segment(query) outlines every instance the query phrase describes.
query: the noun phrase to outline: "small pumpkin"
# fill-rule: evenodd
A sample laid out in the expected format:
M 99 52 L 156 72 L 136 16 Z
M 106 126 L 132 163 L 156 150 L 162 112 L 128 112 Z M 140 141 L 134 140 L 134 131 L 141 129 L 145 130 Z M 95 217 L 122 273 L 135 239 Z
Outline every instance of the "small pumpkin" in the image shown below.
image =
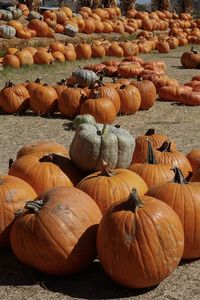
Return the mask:
M 79 69 L 72 72 L 72 76 L 75 80 L 75 82 L 79 84 L 79 86 L 83 88 L 84 87 L 93 85 L 99 78 L 96 74 L 96 73 L 90 70 L 80 69 Z
M 3 61 L 2 63 L 3 67 L 9 67 L 17 69 L 21 68 L 20 67 L 20 62 L 18 58 L 19 57 L 17 57 L 14 55 L 8 54 L 4 56 Z
M 14 113 L 24 113 L 29 107 L 29 103 L 30 95 L 28 91 L 22 84 L 17 84 L 15 85 L 10 81 L 6 83 L 5 87 L 1 90 L 0 95 L 0 106 L 4 112 L 11 114 Z
M 94 171 L 103 170 L 102 161 L 107 161 L 108 167 L 112 169 L 117 168 L 127 168 L 131 161 L 133 152 L 135 147 L 135 143 L 134 139 L 131 135 L 127 130 L 110 125 L 97 124 L 81 124 L 77 129 L 70 145 L 70 151 L 69 149 L 70 156 L 74 163 L 82 169 L 90 171 Z M 81 155 L 78 154 L 81 152 Z
M 133 114 L 138 111 L 141 104 L 141 96 L 139 91 L 135 86 L 127 85 L 129 86 L 123 85 L 119 86 L 121 87 L 116 88 L 120 98 L 120 113 L 125 114 Z
M 14 37 L 16 34 L 16 29 L 14 27 L 7 25 L 0 25 L 0 37 L 9 39 Z
M 83 115 L 78 115 L 74 118 L 73 123 L 73 128 L 77 128 L 80 125 L 84 123 L 88 123 L 95 124 L 96 122 L 95 118 L 92 115 L 88 114 L 81 114 Z
M 136 189 L 133 190 L 126 201 L 122 201 L 112 205 L 108 211 L 103 217 L 98 227 L 97 240 L 97 250 L 100 261 L 105 271 L 113 280 L 122 285 L 129 288 L 144 288 L 156 285 L 162 281 L 174 271 L 180 262 L 183 253 L 184 245 L 184 237 L 183 228 L 180 219 L 170 206 L 152 197 L 146 196 L 138 196 Z M 126 269 L 126 272 L 121 272 Z
M 76 36 L 78 32 L 78 28 L 77 27 L 70 24 L 67 24 L 64 29 L 64 34 L 71 37 L 75 37 Z

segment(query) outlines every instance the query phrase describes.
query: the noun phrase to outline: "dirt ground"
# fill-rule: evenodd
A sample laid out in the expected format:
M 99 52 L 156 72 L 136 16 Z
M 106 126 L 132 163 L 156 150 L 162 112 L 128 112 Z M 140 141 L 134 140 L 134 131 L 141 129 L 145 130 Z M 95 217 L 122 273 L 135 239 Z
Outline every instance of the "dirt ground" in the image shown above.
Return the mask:
M 145 290 L 132 290 L 121 287 L 109 279 L 103 271 L 98 261 L 96 261 L 83 273 L 67 277 L 61 277 L 57 278 L 44 275 L 34 270 L 19 263 L 10 250 L 8 250 L 0 253 L 0 299 L 18 300 L 25 299 L 37 300 L 46 299 L 136 299 L 168 299 L 172 300 L 177 299 L 192 299 L 197 300 L 200 296 L 200 260 L 192 262 L 182 262 L 173 274 L 159 285 L 151 289 Z M 134 137 L 145 132 L 148 128 L 153 127 L 156 131 L 167 135 L 176 142 L 179 150 L 186 153 L 193 148 L 200 148 L 200 107 L 193 107 L 183 106 L 172 103 L 166 103 L 157 101 L 154 107 L 147 111 L 140 111 L 131 116 L 123 116 L 117 117 L 116 122 L 120 123 L 122 127 L 128 129 Z M 66 124 L 69 120 L 62 118 L 58 115 L 48 118 L 43 118 L 29 113 L 24 116 L 0 115 L 0 173 L 7 173 L 8 169 L 8 160 L 15 157 L 19 148 L 25 144 L 38 140 L 53 140 L 61 143 L 68 148 L 74 133 L 66 130 Z M 59 79 L 69 76 L 69 72 L 79 64 L 83 66 L 87 62 L 77 62 L 76 65 L 64 64 L 60 66 L 55 65 L 48 68 L 38 67 L 22 69 L 16 72 L 4 71 L 0 73 L 0 87 L 3 87 L 5 80 L 12 79 L 16 82 L 20 82 L 27 79 L 34 79 L 39 75 L 43 75 L 44 80 L 50 83 L 54 83 Z M 189 46 L 171 52 L 165 55 L 141 55 L 146 59 L 163 59 L 168 65 L 167 73 L 181 82 L 187 82 L 193 75 L 200 74 L 200 70 L 185 70 L 180 67 L 180 54 L 190 47 Z

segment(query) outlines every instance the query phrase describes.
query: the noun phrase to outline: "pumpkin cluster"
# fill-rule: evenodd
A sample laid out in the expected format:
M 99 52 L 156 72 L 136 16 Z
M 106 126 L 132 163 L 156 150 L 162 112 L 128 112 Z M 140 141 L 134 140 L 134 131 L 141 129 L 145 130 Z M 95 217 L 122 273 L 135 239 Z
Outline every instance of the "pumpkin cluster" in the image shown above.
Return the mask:
M 76 130 L 71 143 L 68 149 L 55 141 L 41 141 L 23 146 L 18 152 L 15 161 L 11 160 L 8 175 L 0 175 L 0 194 L 1 208 L 0 245 L 1 250 L 11 246 L 14 253 L 21 262 L 47 274 L 56 275 L 69 275 L 84 270 L 98 256 L 105 272 L 115 281 L 121 285 L 131 288 L 146 288 L 158 284 L 172 273 L 178 265 L 181 259 L 192 259 L 200 257 L 199 221 L 200 199 L 200 149 L 194 149 L 186 155 L 177 150 L 176 144 L 168 136 L 156 133 L 154 129 L 150 129 L 144 134 L 139 136 L 135 139 L 128 131 L 117 126 L 105 125 L 96 122 L 88 115 L 77 117 Z M 122 273 L 124 267 L 126 272 Z

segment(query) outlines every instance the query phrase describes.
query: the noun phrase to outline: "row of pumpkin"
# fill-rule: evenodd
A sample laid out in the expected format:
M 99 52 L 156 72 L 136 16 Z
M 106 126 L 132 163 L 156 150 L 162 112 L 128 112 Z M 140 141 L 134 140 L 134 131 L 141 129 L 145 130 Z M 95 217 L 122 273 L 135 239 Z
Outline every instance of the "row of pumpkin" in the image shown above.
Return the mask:
M 199 220 L 200 200 L 200 149 L 193 150 L 186 156 L 178 151 L 174 142 L 170 142 L 167 136 L 155 133 L 152 128 L 145 134 L 134 139 L 127 130 L 113 126 L 94 123 L 88 116 L 79 116 L 79 124 L 68 150 L 60 144 L 53 142 L 40 142 L 22 147 L 17 154 L 15 161 L 10 163 L 9 174 L 0 176 L 1 225 L 0 230 L 0 247 L 5 248 L 11 244 L 13 252 L 20 261 L 45 273 L 56 275 L 70 274 L 81 271 L 96 258 L 96 246 L 99 259 L 106 273 L 114 280 L 124 286 L 134 288 L 143 288 L 158 284 L 173 272 L 182 258 L 187 259 L 199 258 L 200 254 Z M 185 175 L 191 180 L 186 182 Z
M 20 8 L 10 7 L 6 10 L 0 12 L 0 20 L 2 18 L 8 22 L 4 24 L 0 31 L 0 36 L 7 38 L 11 38 L 15 36 L 15 34 L 20 38 L 25 38 L 27 39 L 35 36 L 42 37 L 50 37 L 55 33 L 64 33 L 70 36 L 75 36 L 79 31 L 87 34 L 98 33 L 102 32 L 107 33 L 115 32 L 121 34 L 128 33 L 130 34 L 135 32 L 139 29 L 151 31 L 158 30 L 164 31 L 170 27 L 174 32 L 173 28 L 179 28 L 179 34 L 182 28 L 195 28 L 200 25 L 198 20 L 193 20 L 190 14 L 180 14 L 179 16 L 166 11 L 161 12 L 157 11 L 149 13 L 145 12 L 139 12 L 136 10 L 130 10 L 126 16 L 121 16 L 121 12 L 119 7 L 112 7 L 103 9 L 99 8 L 93 10 L 89 7 L 81 7 L 81 8 L 78 14 L 73 14 L 70 8 L 66 7 L 63 7 L 56 10 L 47 10 L 41 15 L 34 11 L 29 13 L 28 8 L 24 6 Z M 16 17 L 14 19 L 20 18 L 22 14 L 29 20 L 28 24 L 23 18 L 23 22 L 13 20 L 12 12 L 15 12 Z M 17 31 L 12 30 L 8 27 L 13 27 Z M 35 34 L 29 30 L 35 30 Z

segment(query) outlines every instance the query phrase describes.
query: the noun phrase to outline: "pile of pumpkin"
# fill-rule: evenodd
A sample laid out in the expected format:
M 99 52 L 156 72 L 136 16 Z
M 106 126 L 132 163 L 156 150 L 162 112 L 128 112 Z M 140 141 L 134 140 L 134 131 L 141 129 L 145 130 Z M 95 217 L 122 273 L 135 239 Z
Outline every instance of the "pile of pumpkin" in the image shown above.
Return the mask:
M 192 259 L 200 257 L 200 222 L 199 218 L 200 210 L 200 149 L 193 150 L 186 156 L 177 150 L 175 143 L 170 141 L 167 136 L 157 134 L 151 129 L 145 134 L 140 136 L 135 140 L 128 131 L 117 126 L 98 124 L 89 114 L 76 117 L 76 124 L 77 128 L 68 151 L 65 147 L 55 142 L 40 142 L 22 147 L 18 152 L 15 161 L 10 161 L 9 174 L 0 176 L 1 223 L 0 228 L 0 247 L 5 248 L 11 245 L 13 252 L 21 262 L 48 274 L 59 275 L 76 273 L 86 268 L 97 256 L 105 271 L 112 279 L 124 286 L 134 288 L 143 288 L 153 286 L 159 283 L 172 273 L 178 265 L 181 259 Z M 191 181 L 186 181 L 186 177 Z

